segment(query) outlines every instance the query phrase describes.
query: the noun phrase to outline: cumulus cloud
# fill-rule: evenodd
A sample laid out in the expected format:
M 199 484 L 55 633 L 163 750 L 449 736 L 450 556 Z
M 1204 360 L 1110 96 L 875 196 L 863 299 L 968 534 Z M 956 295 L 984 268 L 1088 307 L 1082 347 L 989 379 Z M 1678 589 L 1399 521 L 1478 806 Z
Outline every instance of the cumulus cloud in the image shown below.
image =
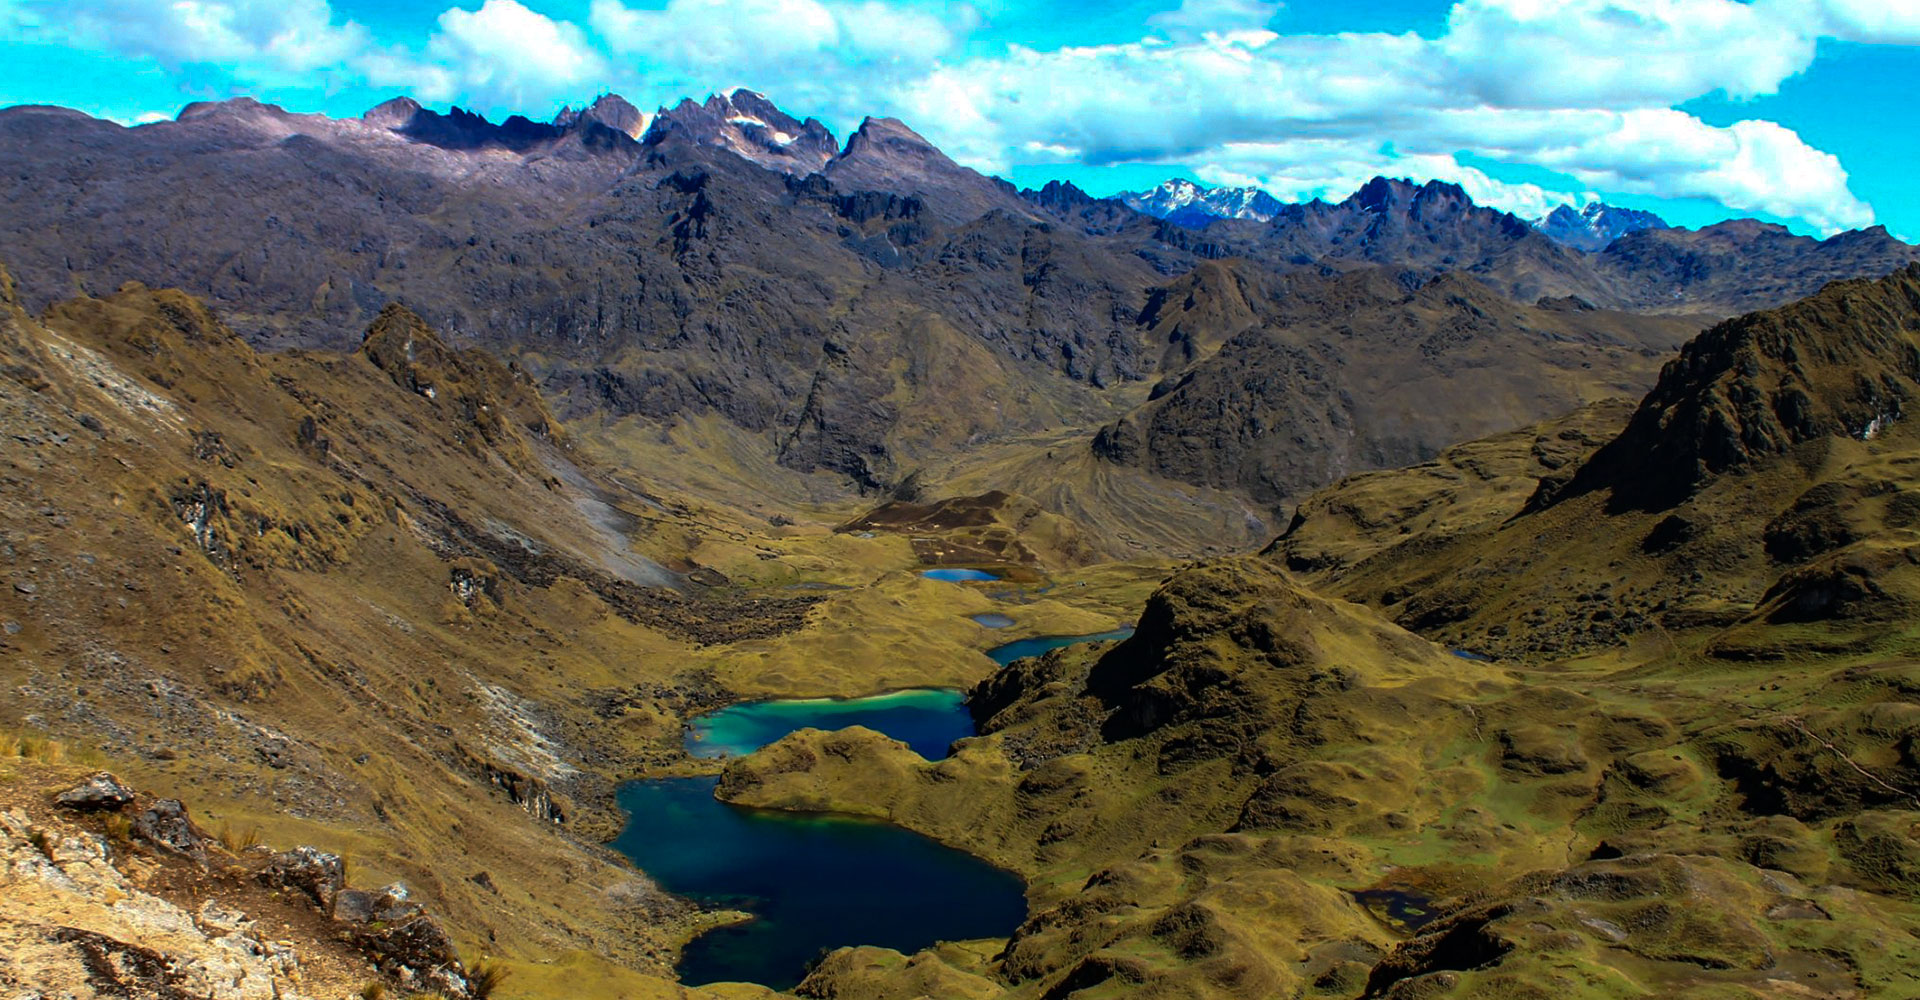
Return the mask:
M 1198 35 L 1044 51 L 1014 47 L 1000 56 L 942 66 L 900 91 L 901 107 L 973 164 L 997 170 L 1022 148 L 1085 162 L 1181 162 L 1205 177 L 1258 178 L 1278 195 L 1324 194 L 1378 171 L 1454 180 L 1494 204 L 1527 214 L 1573 196 L 1532 185 L 1505 184 L 1459 163 L 1456 153 L 1469 152 L 1497 162 L 1550 168 L 1590 187 L 1617 193 L 1709 198 L 1735 209 L 1797 218 L 1826 231 L 1871 223 L 1873 211 L 1851 192 L 1839 161 L 1777 124 L 1755 121 L 1715 127 L 1673 107 L 1716 91 L 1737 98 L 1769 93 L 1811 63 L 1818 38 L 1841 34 L 1857 40 L 1900 42 L 1920 15 L 1888 13 L 1855 0 L 1460 0 L 1437 39 L 1408 34 L 1277 35 L 1263 28 L 1271 12 L 1256 11 L 1238 28 L 1216 20 Z
M 0 7 L 0 26 L 11 37 L 54 42 L 152 60 L 171 69 L 203 69 L 238 90 L 359 84 L 398 89 L 427 100 L 510 104 L 551 102 L 595 85 L 607 74 L 604 60 L 581 29 L 531 10 L 516 0 L 487 0 L 476 10 L 452 7 L 439 16 L 436 29 L 420 52 L 380 43 L 364 25 L 338 15 L 327 0 L 0 0 L 11 3 L 11 17 Z
M 1185 41 L 1198 39 L 1210 34 L 1263 29 L 1279 12 L 1284 4 L 1262 0 L 1183 0 L 1178 8 L 1153 15 L 1147 19 L 1147 25 L 1173 39 Z
M 659 9 L 631 7 L 619 0 L 593 0 L 588 21 L 614 54 L 641 62 L 653 83 L 674 83 L 689 95 L 741 84 L 771 94 L 794 107 L 855 118 L 871 109 L 874 99 L 928 69 L 953 50 L 979 17 L 970 4 L 945 4 L 938 14 L 929 8 L 877 0 L 670 0 Z
M 1529 183 L 1509 183 L 1494 178 L 1477 168 L 1461 164 L 1454 156 L 1443 154 L 1408 154 L 1384 148 L 1378 143 L 1351 140 L 1303 139 L 1277 142 L 1228 144 L 1195 168 L 1196 175 L 1209 184 L 1258 187 L 1285 201 L 1337 200 L 1350 194 L 1375 176 L 1405 177 L 1421 181 L 1435 179 L 1459 184 L 1477 204 L 1487 205 L 1527 218 L 1541 217 L 1558 205 L 1583 202 L 1582 196 Z
M 580 92 L 600 83 L 607 76 L 607 65 L 578 26 L 542 15 L 513 0 L 487 0 L 476 12 L 452 7 L 438 18 L 439 31 L 426 46 L 428 61 L 447 75 L 433 83 L 425 96 L 440 99 L 463 98 L 485 104 L 505 104 L 524 107 Z M 443 86 L 449 93 L 437 93 Z
M 349 20 L 337 21 L 327 0 L 287 0 L 270 4 L 235 0 L 65 0 L 16 0 L 9 30 L 16 35 L 153 59 L 171 68 L 194 65 L 214 66 L 254 84 L 279 85 L 298 82 L 312 73 L 344 69 L 354 56 L 374 44 L 366 28 Z

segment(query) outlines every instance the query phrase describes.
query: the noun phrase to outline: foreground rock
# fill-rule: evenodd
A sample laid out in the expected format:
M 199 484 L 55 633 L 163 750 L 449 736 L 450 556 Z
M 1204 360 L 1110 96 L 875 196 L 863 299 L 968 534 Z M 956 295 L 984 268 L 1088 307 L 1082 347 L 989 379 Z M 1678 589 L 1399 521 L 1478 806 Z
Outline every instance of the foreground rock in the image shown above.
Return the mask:
M 9 993 L 23 997 L 142 997 L 220 1000 L 290 1000 L 333 995 L 305 991 L 300 954 L 291 946 L 259 932 L 253 920 L 212 903 L 194 913 L 137 887 L 123 872 L 101 838 L 68 828 L 43 826 L 17 807 L 0 812 L 0 987 L 38 992 Z

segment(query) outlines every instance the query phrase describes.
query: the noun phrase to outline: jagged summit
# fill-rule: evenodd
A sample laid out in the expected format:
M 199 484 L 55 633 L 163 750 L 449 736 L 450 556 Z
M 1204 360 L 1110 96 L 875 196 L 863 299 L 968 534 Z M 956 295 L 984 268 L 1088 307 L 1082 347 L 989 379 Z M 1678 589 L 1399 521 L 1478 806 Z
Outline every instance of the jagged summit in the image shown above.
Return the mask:
M 661 108 L 641 137 L 644 144 L 654 145 L 676 135 L 697 144 L 720 147 L 769 169 L 802 177 L 822 170 L 839 150 L 833 134 L 817 119 L 796 120 L 760 94 L 742 89 L 726 94 L 713 94 L 703 104 L 688 97 L 672 108 Z
M 1149 191 L 1121 193 L 1117 198 L 1136 211 L 1192 228 L 1202 228 L 1214 218 L 1245 219 L 1266 223 L 1281 209 L 1282 203 L 1264 191 L 1253 187 L 1227 187 L 1207 188 L 1185 178 L 1172 178 Z
M 1569 205 L 1562 205 L 1533 223 L 1533 227 L 1562 245 L 1585 251 L 1600 251 L 1620 237 L 1637 231 L 1668 229 L 1669 225 L 1655 213 L 1638 210 L 1621 208 L 1595 201 L 1578 210 Z
M 880 191 L 919 196 L 945 221 L 956 223 L 976 218 L 998 208 L 1026 218 L 1032 215 L 1030 207 L 1007 182 L 990 178 L 955 162 L 923 136 L 896 118 L 868 117 L 849 138 L 845 148 L 822 172 L 835 187 L 845 191 Z
M 651 118 L 618 94 L 609 93 L 602 96 L 586 107 L 576 110 L 570 106 L 563 108 L 554 121 L 555 126 L 570 128 L 586 122 L 594 122 L 638 140 L 647 130 Z

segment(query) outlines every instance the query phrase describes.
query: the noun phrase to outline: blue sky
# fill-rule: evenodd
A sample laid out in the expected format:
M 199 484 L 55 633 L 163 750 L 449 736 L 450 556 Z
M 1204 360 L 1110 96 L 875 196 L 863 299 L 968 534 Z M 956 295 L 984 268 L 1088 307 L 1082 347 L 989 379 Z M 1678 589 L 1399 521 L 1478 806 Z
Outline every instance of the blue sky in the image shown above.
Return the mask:
M 1285 200 L 1344 196 L 1375 173 L 1461 182 L 1478 200 L 1526 215 L 1596 196 L 1693 226 L 1750 214 L 1815 234 L 1882 223 L 1901 236 L 1920 237 L 1920 204 L 1908 172 L 1920 159 L 1920 131 L 1903 126 L 1920 72 L 1920 0 L 1386 0 L 1365 4 L 1319 0 L 1126 0 L 1109 3 L 930 3 L 906 0 L 0 0 L 0 104 L 52 102 L 129 123 L 174 113 L 186 101 L 248 94 L 297 110 L 351 116 L 392 95 L 539 118 L 612 89 L 645 108 L 740 85 L 762 91 L 795 115 L 817 115 L 842 136 L 868 113 L 900 116 L 963 162 L 1030 186 L 1063 177 L 1101 195 L 1181 175 L 1207 183 L 1258 184 Z

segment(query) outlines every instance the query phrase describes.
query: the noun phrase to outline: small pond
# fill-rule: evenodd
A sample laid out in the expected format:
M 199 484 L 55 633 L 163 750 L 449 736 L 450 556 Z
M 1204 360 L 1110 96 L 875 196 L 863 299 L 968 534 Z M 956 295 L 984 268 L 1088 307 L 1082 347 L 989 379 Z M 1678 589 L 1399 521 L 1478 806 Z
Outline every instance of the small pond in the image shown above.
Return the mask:
M 922 571 L 922 576 L 931 579 L 949 582 L 974 582 L 995 581 L 1002 579 L 997 575 L 983 570 L 962 568 L 938 568 Z
M 997 663 L 1004 666 L 1017 659 L 1040 655 L 1051 650 L 1085 642 L 1124 639 L 1132 635 L 1136 629 L 1129 626 L 1114 631 L 1083 635 L 1065 636 L 1042 636 L 1011 642 L 988 651 L 988 655 Z
M 1015 624 L 1014 619 L 1006 615 L 997 613 L 982 613 L 969 616 L 976 623 L 986 628 L 999 629 L 1010 627 Z

